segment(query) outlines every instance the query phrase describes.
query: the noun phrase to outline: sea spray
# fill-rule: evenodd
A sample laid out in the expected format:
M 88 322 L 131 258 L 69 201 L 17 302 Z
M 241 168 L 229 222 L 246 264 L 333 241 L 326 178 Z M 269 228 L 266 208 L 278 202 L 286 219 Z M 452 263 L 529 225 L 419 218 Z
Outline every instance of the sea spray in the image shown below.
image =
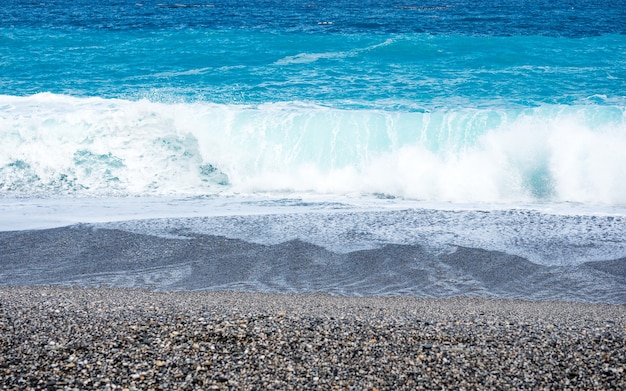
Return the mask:
M 409 112 L 363 109 L 339 109 L 297 102 L 269 103 L 261 105 L 226 105 L 201 102 L 168 104 L 148 101 L 72 97 L 46 93 L 28 97 L 0 96 L 0 129 L 2 140 L 0 159 L 0 190 L 4 195 L 35 194 L 49 195 L 75 193 L 95 195 L 203 195 L 227 191 L 248 193 L 283 192 L 326 194 L 384 194 L 388 196 L 431 201 L 486 202 L 555 201 L 621 204 L 626 203 L 626 154 L 626 116 L 623 107 L 584 105 L 576 106 L 548 105 L 532 108 L 502 109 L 450 109 L 427 112 Z

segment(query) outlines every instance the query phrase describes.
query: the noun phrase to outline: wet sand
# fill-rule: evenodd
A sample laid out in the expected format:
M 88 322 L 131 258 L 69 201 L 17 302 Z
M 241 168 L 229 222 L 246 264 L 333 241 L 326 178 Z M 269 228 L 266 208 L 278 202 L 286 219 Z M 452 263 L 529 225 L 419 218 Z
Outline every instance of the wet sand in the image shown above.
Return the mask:
M 626 388 L 626 306 L 557 302 L 494 300 L 472 298 L 420 299 L 404 297 L 388 298 L 353 298 L 313 294 L 302 295 L 217 292 L 157 292 L 125 289 L 42 287 L 0 287 L 0 379 L 1 389 L 342 389 L 618 389 Z
M 321 292 L 346 296 L 388 296 L 395 295 L 421 297 L 479 296 L 488 298 L 542 301 L 570 301 L 595 303 L 626 304 L 626 258 L 611 259 L 556 266 L 537 264 L 521 257 L 502 252 L 456 246 L 452 252 L 434 252 L 421 245 L 402 245 L 389 243 L 375 248 L 341 253 L 301 240 L 290 240 L 271 245 L 252 242 L 221 236 L 187 233 L 183 236 L 164 237 L 85 225 L 44 230 L 0 232 L 0 285 L 33 286 L 48 285 L 95 286 L 170 291 L 219 290 L 276 293 L 295 293 L 306 294 Z M 255 228 L 270 237 L 276 229 L 267 229 L 264 224 L 273 221 L 274 215 Z M 246 215 L 237 225 L 249 224 L 255 220 Z M 338 244 L 346 242 L 343 238 L 335 238 Z

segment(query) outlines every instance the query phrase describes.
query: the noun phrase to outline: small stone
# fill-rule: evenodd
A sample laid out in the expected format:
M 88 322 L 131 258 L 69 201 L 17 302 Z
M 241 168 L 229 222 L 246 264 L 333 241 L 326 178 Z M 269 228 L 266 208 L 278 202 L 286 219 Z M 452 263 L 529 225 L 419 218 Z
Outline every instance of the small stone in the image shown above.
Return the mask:
M 239 302 L 241 293 L 232 294 L 238 302 L 226 300 L 232 293 L 163 293 L 103 289 L 113 300 L 98 301 L 101 290 L 55 289 L 53 298 L 71 294 L 77 305 L 64 317 L 50 318 L 49 305 L 15 288 L 0 288 L 0 328 L 8 329 L 11 336 L 0 343 L 0 382 L 10 389 L 38 388 L 49 389 L 105 389 L 133 391 L 141 389 L 348 389 L 420 389 L 465 388 L 515 389 L 524 384 L 532 384 L 533 388 L 604 389 L 626 389 L 622 325 L 626 323 L 626 313 L 603 306 L 553 303 L 549 305 L 521 302 L 485 302 L 490 308 L 485 318 L 477 318 L 479 301 L 454 299 L 450 310 L 446 309 L 447 301 L 429 303 L 423 312 L 422 301 L 412 301 L 405 306 L 402 299 L 359 299 L 309 296 L 299 307 L 291 306 L 291 300 L 299 300 L 298 296 L 271 296 L 260 302 Z M 554 325 L 549 322 L 554 310 L 563 315 Z M 29 321 L 14 322 L 13 314 Z M 428 327 L 422 319 L 427 317 L 433 324 Z M 474 376 L 463 376 L 470 367 Z M 246 312 L 232 309 L 235 303 Z M 201 314 L 207 323 L 198 323 Z M 360 300 L 372 306 L 359 306 Z

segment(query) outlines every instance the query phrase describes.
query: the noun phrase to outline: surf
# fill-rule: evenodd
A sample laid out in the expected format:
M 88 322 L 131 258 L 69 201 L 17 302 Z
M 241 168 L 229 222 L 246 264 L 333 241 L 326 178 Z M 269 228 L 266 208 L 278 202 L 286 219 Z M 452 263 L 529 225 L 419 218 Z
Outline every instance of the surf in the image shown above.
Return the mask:
M 301 102 L 284 102 L 255 105 L 217 104 L 207 102 L 163 103 L 150 101 L 75 97 L 44 93 L 25 97 L 0 95 L 0 194 L 7 196 L 34 194 L 46 196 L 66 194 L 103 195 L 199 195 L 229 193 L 246 194 L 269 193 L 295 194 L 378 195 L 416 200 L 452 202 L 570 202 L 622 205 L 626 203 L 626 155 L 626 116 L 624 107 L 607 105 L 546 105 L 528 108 L 457 108 L 419 112 L 370 109 L 342 109 Z

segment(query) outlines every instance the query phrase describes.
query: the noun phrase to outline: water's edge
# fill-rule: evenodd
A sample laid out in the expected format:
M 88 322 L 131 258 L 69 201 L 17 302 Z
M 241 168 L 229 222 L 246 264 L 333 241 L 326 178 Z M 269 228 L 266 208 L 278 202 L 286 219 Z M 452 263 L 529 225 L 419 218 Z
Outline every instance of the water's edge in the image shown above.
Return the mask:
M 583 263 L 576 266 L 543 266 L 514 255 L 476 248 L 459 247 L 451 254 L 435 254 L 418 245 L 387 245 L 374 249 L 337 253 L 300 240 L 293 240 L 271 246 L 218 236 L 195 234 L 181 238 L 167 238 L 112 229 L 96 228 L 87 224 L 67 227 L 41 230 L 0 232 L 0 285 L 59 285 L 104 286 L 166 290 L 227 290 L 260 292 L 303 293 L 317 292 L 353 296 L 384 296 L 395 295 L 427 297 L 473 296 L 533 300 L 556 300 L 626 304 L 626 258 Z

